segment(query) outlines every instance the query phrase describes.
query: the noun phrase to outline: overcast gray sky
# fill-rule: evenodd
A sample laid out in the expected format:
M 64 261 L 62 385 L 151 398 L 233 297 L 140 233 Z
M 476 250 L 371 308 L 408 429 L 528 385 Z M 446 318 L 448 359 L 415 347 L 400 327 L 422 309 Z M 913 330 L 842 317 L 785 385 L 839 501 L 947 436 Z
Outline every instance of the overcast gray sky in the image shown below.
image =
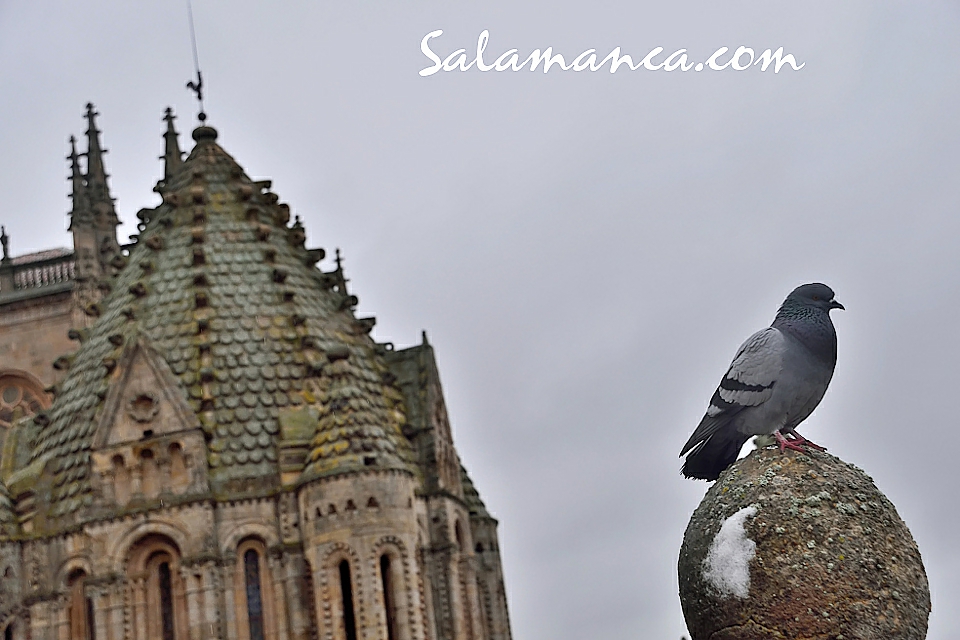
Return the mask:
M 867 471 L 897 507 L 921 547 L 932 590 L 931 640 L 960 638 L 960 527 L 955 468 L 960 349 L 960 179 L 960 7 L 954 2 L 583 2 L 555 1 L 282 3 L 194 0 L 209 122 L 220 130 L 219 142 L 256 178 L 273 178 L 275 191 L 305 220 L 309 246 L 341 247 L 361 312 L 379 317 L 374 336 L 402 347 L 418 342 L 423 327 L 435 345 L 459 451 L 499 524 L 514 637 L 520 640 L 679 638 L 685 629 L 677 595 L 676 561 L 685 525 L 708 485 L 680 478 L 678 455 L 741 340 L 769 323 L 786 293 L 805 281 L 830 283 L 848 311 L 834 314 L 839 336 L 838 370 L 824 401 L 800 431 Z M 0 2 L 0 215 L 15 253 L 67 245 L 67 136 L 83 134 L 83 104 L 96 103 L 125 240 L 139 208 L 157 205 L 163 108 L 172 105 L 187 149 L 197 109 L 184 84 L 193 73 L 185 2 Z M 549 46 L 569 59 L 591 47 L 603 56 L 618 45 L 637 60 L 658 45 L 702 62 L 720 47 L 783 48 L 805 65 L 801 70 L 561 72 L 442 72 L 422 78 L 421 38 L 440 28 L 431 46 L 442 58 L 459 47 L 474 51 L 480 31 L 489 30 L 486 63 L 513 47 L 523 56 Z

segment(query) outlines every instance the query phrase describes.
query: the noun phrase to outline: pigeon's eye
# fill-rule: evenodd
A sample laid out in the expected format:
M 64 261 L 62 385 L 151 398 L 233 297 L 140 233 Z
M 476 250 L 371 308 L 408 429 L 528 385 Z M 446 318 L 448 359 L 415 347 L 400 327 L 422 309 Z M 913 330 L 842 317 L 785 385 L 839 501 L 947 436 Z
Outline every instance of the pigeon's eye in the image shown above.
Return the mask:
M 815 301 L 819 301 L 820 300 L 820 296 L 819 295 L 815 295 L 811 298 Z

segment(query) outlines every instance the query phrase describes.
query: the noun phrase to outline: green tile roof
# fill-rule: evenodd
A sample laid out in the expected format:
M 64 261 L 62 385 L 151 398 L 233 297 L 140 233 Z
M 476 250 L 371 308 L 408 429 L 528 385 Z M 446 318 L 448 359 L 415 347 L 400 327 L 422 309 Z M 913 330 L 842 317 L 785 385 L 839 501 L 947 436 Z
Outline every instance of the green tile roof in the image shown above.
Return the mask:
M 268 191 L 268 183 L 254 183 L 215 141 L 217 132 L 206 126 L 193 132 L 198 143 L 175 176 L 159 187 L 165 201 L 158 208 L 141 211 L 142 232 L 102 302 L 100 316 L 74 357 L 33 448 L 33 461 L 49 456 L 53 475 L 47 517 L 78 516 L 93 500 L 90 476 L 90 455 L 95 429 L 107 391 L 120 374 L 114 370 L 126 346 L 141 340 L 162 355 L 180 385 L 180 391 L 199 419 L 207 436 L 209 476 L 215 496 L 238 491 L 270 491 L 279 488 L 278 451 L 279 415 L 312 403 L 320 416 L 309 468 L 312 476 L 357 467 L 410 469 L 411 447 L 400 431 L 404 418 L 399 392 L 383 380 L 387 370 L 368 332 L 370 325 L 357 321 L 350 307 L 356 303 L 339 282 L 315 268 L 316 256 L 303 247 L 304 232 L 298 222 L 289 227 L 289 208 Z
M 305 479 L 365 468 L 412 470 L 415 466 L 413 452 L 400 429 L 403 421 L 402 394 L 382 381 L 385 371 L 377 372 L 357 365 L 348 358 L 336 358 L 323 367 L 323 379 L 326 383 L 320 398 L 322 408 L 317 430 L 312 442 L 308 468 L 304 474 Z
M 0 539 L 7 537 L 16 530 L 16 521 L 9 492 L 4 483 L 0 481 Z

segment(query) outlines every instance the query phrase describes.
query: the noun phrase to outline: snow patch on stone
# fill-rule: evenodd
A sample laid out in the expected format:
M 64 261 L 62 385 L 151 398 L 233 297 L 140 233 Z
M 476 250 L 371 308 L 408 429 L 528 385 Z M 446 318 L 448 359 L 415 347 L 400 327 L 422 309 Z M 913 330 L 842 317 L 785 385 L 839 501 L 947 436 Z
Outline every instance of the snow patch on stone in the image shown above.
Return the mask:
M 703 578 L 718 591 L 721 596 L 733 596 L 743 599 L 748 597 L 750 582 L 749 564 L 755 555 L 756 543 L 745 536 L 744 525 L 746 518 L 755 516 L 757 512 L 756 506 L 748 506 L 740 510 L 725 520 L 710 546 L 704 563 Z

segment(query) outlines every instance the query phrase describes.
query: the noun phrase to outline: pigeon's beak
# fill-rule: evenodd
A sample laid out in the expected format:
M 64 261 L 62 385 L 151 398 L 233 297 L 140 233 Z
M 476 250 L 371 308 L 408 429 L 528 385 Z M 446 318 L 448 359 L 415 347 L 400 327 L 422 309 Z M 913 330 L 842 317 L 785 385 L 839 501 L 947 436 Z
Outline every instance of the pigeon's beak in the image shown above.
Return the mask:
M 829 308 L 832 309 L 836 309 L 845 310 L 845 307 L 840 303 L 834 299 L 832 299 L 829 303 Z

